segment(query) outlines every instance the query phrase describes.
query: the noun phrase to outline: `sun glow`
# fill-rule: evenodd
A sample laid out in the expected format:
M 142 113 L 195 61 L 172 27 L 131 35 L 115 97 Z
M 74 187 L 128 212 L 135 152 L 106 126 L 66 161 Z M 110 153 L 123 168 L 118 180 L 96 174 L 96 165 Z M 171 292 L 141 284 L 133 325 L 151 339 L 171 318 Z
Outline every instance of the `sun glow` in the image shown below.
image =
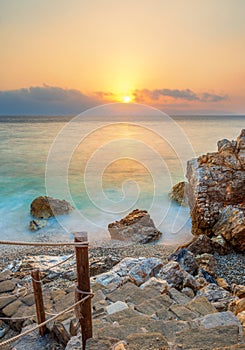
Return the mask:
M 124 103 L 130 103 L 132 100 L 133 99 L 129 96 L 127 95 L 122 97 L 124 98 L 122 99 Z

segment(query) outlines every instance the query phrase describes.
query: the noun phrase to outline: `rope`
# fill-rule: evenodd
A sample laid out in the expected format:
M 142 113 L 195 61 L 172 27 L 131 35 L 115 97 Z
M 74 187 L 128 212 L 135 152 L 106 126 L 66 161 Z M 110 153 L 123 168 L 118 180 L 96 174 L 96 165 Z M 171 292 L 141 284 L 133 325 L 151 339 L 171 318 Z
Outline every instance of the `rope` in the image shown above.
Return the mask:
M 3 320 L 9 320 L 13 321 L 18 320 L 23 320 L 23 319 L 36 317 L 36 315 L 29 315 L 31 316 L 19 317 L 14 317 L 16 318 L 8 317 L 0 317 L 0 321 L 1 320 L 5 321 Z
M 36 330 L 50 322 L 54 320 L 60 316 L 71 310 L 75 307 L 81 303 L 83 303 L 88 299 L 93 297 L 93 296 L 92 292 L 91 294 L 82 299 L 71 306 L 67 308 L 61 312 L 47 320 L 32 328 L 16 336 L 5 341 L 1 343 L 0 344 L 0 348 L 9 344 L 15 341 Z
M 63 242 L 59 243 L 49 242 L 33 242 L 15 241 L 0 241 L 0 244 L 3 245 L 13 245 L 32 246 L 71 246 L 80 247 L 84 247 L 88 246 L 89 242 L 88 241 L 84 242 Z
M 92 290 L 89 292 L 83 291 L 78 288 L 78 286 L 75 287 L 76 292 L 80 294 L 89 295 L 93 294 Z
M 48 271 L 60 265 L 61 265 L 72 258 L 73 256 L 74 258 L 75 254 L 70 255 L 68 258 L 67 258 L 64 260 L 56 264 L 55 264 L 52 266 L 46 269 L 42 270 L 43 272 Z

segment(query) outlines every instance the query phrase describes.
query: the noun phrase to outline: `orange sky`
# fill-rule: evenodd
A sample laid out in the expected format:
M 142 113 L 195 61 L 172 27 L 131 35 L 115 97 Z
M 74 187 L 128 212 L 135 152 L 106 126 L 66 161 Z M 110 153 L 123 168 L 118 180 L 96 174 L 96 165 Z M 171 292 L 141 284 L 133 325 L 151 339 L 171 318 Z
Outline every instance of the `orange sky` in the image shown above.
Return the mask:
M 1 0 L 0 5 L 0 40 L 1 44 L 0 67 L 0 90 L 5 91 L 46 85 L 50 87 L 59 87 L 66 90 L 75 89 L 90 97 L 103 101 L 120 100 L 127 94 L 138 102 L 149 103 L 163 108 L 171 105 L 182 111 L 194 110 L 221 111 L 239 113 L 245 113 L 245 0 L 125 0 L 95 0 L 91 1 L 71 0 L 34 1 L 30 0 Z M 185 96 L 188 89 L 197 97 Z

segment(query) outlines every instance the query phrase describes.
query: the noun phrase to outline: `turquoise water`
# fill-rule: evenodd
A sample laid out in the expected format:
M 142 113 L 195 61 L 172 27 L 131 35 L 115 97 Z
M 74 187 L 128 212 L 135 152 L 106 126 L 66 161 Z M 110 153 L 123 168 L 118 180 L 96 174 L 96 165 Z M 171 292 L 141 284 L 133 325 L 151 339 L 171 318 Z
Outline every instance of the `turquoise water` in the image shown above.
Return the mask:
M 240 116 L 194 117 L 174 117 L 174 129 L 169 128 L 169 121 L 151 117 L 137 118 L 137 123 L 129 116 L 123 123 L 110 117 L 104 118 L 113 122 L 101 128 L 101 120 L 87 118 L 74 122 L 70 130 L 57 138 L 58 133 L 66 127 L 71 118 L 67 117 L 0 117 L 0 151 L 1 156 L 0 171 L 0 239 L 17 240 L 70 240 L 74 230 L 88 230 L 91 240 L 108 239 L 107 224 L 122 217 L 134 208 L 147 209 L 163 234 L 162 243 L 182 242 L 189 238 L 191 225 L 187 208 L 181 208 L 169 202 L 167 194 L 173 184 L 184 179 L 185 171 L 182 167 L 181 160 L 185 163 L 188 157 L 215 151 L 217 140 L 222 138 L 235 139 L 244 125 L 245 117 Z M 29 232 L 28 225 L 30 220 L 29 209 L 31 201 L 37 196 L 47 194 L 70 200 L 76 209 L 70 216 L 50 220 L 47 227 L 37 232 Z M 162 137 L 162 134 L 174 134 L 170 142 Z M 76 134 L 82 137 L 77 144 L 73 143 Z M 66 163 L 66 154 L 72 150 L 68 163 Z M 57 150 L 51 147 L 55 139 Z M 89 130 L 90 134 L 82 138 Z M 158 130 L 160 135 L 151 130 Z M 183 137 L 178 135 L 180 129 Z M 69 190 L 69 195 L 66 189 L 66 185 Z M 143 119 L 144 123 L 139 122 Z

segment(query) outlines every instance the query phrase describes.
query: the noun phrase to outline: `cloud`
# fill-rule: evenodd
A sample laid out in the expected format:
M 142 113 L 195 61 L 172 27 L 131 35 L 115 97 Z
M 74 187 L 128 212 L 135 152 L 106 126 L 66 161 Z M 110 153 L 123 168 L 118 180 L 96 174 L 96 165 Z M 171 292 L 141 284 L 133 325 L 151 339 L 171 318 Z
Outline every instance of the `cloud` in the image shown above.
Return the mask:
M 85 94 L 78 90 L 72 89 L 66 89 L 59 87 L 45 85 L 38 87 L 23 88 L 16 90 L 12 90 L 0 91 L 0 115 L 76 115 L 91 107 L 109 102 L 118 101 L 118 96 L 112 92 L 100 91 L 95 92 L 91 95 Z M 209 104 L 219 107 L 222 102 L 228 99 L 228 96 L 211 93 L 209 92 L 197 93 L 189 89 L 170 89 L 164 88 L 151 90 L 147 89 L 137 89 L 130 93 L 134 96 L 134 101 L 140 103 L 148 104 L 164 110 L 167 108 L 176 108 L 179 110 L 190 110 L 196 107 L 206 108 Z
M 181 90 L 177 89 L 167 89 L 163 88 L 165 89 L 157 89 L 151 90 L 145 89 L 135 90 L 134 93 L 135 101 L 138 102 L 143 102 L 151 100 L 154 101 L 158 101 L 165 98 L 169 98 L 177 101 L 179 100 L 188 101 L 211 102 L 217 102 L 227 100 L 227 96 L 223 95 L 219 95 L 206 92 L 199 94 L 189 89 L 185 89 Z
M 95 98 L 84 94 L 78 90 L 72 89 L 67 89 L 45 85 L 38 87 L 23 88 L 16 90 L 12 90 L 0 91 L 0 114 L 3 115 L 54 115 L 77 114 L 89 108 L 99 104 L 100 102 Z

